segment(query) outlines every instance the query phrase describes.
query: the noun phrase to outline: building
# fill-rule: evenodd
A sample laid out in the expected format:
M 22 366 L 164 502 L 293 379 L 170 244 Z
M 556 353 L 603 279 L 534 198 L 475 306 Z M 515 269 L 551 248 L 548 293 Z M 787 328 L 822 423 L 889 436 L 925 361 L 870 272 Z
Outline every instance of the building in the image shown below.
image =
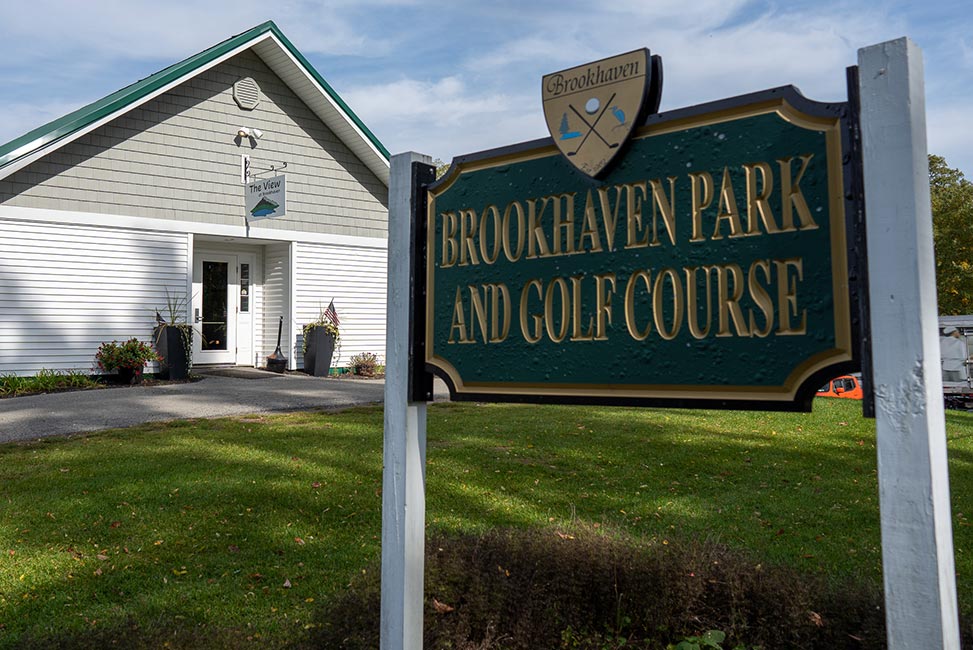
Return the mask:
M 341 319 L 342 346 L 334 365 L 345 366 L 356 352 L 384 352 L 387 257 L 387 210 L 389 155 L 385 148 L 272 22 L 267 22 L 135 83 L 0 147 L 0 374 L 34 375 L 41 369 L 93 369 L 95 352 L 101 342 L 137 338 L 150 342 L 158 311 L 165 319 L 171 302 L 196 327 L 194 363 L 260 366 L 276 346 L 280 316 L 284 323 L 281 347 L 292 369 L 302 367 L 301 325 L 314 319 L 333 300 Z M 286 201 L 283 215 L 266 217 L 271 208 L 266 201 L 247 217 L 244 179 L 248 171 L 252 180 L 285 177 Z

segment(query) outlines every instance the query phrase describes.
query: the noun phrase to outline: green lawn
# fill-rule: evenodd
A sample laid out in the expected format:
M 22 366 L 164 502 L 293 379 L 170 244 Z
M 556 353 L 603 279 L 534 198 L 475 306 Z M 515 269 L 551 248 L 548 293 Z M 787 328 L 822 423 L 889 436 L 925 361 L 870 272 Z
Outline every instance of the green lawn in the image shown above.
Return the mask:
M 274 646 L 297 640 L 314 621 L 314 610 L 363 571 L 372 570 L 379 556 L 382 419 L 380 408 L 361 408 L 338 413 L 311 413 L 156 424 L 66 440 L 0 447 L 0 647 L 14 647 L 25 634 L 34 637 L 130 624 L 202 626 Z M 880 563 L 874 423 L 861 418 L 859 402 L 817 399 L 812 415 L 609 408 L 439 404 L 429 408 L 427 523 L 439 531 L 477 531 L 499 526 L 593 527 L 663 542 L 701 536 L 751 550 L 764 559 L 844 579 L 880 581 Z M 956 554 L 962 611 L 973 612 L 973 414 L 947 413 Z

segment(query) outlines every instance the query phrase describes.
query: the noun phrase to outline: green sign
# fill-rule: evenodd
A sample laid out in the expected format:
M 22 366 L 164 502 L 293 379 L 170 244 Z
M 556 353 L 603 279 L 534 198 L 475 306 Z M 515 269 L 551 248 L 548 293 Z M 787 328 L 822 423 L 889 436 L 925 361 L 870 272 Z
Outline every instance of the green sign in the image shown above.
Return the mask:
M 608 173 L 596 179 L 579 173 L 549 140 L 457 159 L 448 176 L 428 189 L 425 358 L 427 367 L 446 379 L 457 399 L 704 404 L 759 402 L 770 408 L 808 408 L 816 385 L 854 360 L 847 257 L 843 155 L 847 105 L 811 103 L 793 89 L 778 90 L 657 117 L 637 129 Z

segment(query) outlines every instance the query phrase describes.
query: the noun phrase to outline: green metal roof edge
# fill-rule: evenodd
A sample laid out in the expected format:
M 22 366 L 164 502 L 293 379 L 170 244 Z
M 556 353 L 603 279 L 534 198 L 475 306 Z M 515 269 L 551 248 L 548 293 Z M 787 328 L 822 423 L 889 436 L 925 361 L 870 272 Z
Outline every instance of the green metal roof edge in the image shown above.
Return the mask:
M 290 52 L 306 69 L 386 159 L 390 158 L 389 152 L 313 67 L 304 56 L 299 53 L 271 20 L 262 24 L 112 93 L 107 96 L 37 128 L 5 144 L 0 147 L 0 169 L 107 116 L 111 115 L 253 39 L 271 31 Z

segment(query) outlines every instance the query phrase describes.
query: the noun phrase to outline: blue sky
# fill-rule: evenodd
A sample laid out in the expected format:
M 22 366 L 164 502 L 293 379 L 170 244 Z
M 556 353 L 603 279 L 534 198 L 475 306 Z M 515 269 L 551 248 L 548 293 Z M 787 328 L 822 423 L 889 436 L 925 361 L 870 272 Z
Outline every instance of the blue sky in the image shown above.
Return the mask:
M 392 152 L 416 150 L 448 161 L 452 156 L 546 136 L 540 100 L 540 78 L 546 73 L 645 46 L 663 57 L 665 69 L 662 111 L 791 83 L 813 100 L 845 100 L 845 68 L 857 61 L 857 48 L 906 35 L 924 51 L 929 149 L 973 179 L 973 26 L 967 0 L 774 1 L 770 0 L 615 0 L 609 4 L 565 1 L 422 2 L 415 0 L 264 1 L 102 0 L 91 3 L 63 0 L 32 0 L 4 13 L 0 34 L 6 50 L 0 66 L 4 102 L 0 103 L 0 143 L 267 20 L 273 20 Z

